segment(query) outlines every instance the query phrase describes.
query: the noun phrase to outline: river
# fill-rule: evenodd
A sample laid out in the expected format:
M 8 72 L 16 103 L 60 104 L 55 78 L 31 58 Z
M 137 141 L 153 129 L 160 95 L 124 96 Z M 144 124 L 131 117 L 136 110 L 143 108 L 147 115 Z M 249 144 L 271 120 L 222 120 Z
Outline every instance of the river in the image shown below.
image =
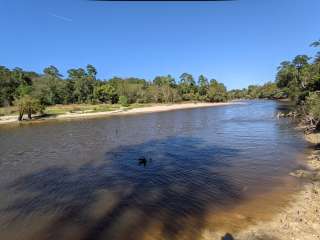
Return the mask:
M 276 119 L 277 112 L 286 108 L 283 104 L 275 101 L 245 101 L 241 104 L 126 116 L 117 116 L 95 119 L 52 122 L 22 125 L 18 127 L 0 127 L 0 239 L 21 240 L 67 239 L 71 240 L 130 239 L 134 240 L 151 239 L 200 239 L 204 230 L 210 226 L 225 226 L 238 224 L 221 215 L 230 216 L 231 210 L 250 202 L 257 209 L 264 207 L 256 203 L 266 200 L 271 205 L 277 202 L 279 206 L 287 201 L 280 197 L 277 201 L 271 197 L 277 188 L 278 196 L 285 195 L 296 187 L 295 181 L 288 177 L 288 173 L 297 168 L 306 151 L 307 147 L 302 135 L 287 119 Z

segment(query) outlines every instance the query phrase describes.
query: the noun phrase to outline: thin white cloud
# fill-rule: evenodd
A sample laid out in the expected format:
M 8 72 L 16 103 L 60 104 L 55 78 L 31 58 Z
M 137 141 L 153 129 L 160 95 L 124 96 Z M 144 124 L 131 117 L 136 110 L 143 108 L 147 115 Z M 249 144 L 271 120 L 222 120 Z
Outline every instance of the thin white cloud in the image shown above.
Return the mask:
M 50 16 L 57 18 L 61 20 L 70 22 L 73 21 L 71 18 L 66 17 L 58 15 L 53 13 L 49 13 Z

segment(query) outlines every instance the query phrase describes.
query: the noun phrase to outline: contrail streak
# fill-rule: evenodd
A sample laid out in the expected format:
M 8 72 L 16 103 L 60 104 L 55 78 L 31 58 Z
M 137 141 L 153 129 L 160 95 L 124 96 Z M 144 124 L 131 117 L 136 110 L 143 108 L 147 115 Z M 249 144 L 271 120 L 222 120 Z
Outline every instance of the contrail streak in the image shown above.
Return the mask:
M 66 17 L 62 16 L 52 13 L 50 13 L 50 15 L 61 20 L 70 22 L 73 21 L 71 18 Z

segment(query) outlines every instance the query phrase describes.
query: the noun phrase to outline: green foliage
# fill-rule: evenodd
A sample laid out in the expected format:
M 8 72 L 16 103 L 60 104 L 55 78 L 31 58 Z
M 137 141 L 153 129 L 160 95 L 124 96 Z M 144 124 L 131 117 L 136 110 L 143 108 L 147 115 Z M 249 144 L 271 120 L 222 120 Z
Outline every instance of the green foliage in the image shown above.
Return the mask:
M 306 102 L 307 109 L 309 113 L 313 118 L 314 119 L 320 120 L 320 92 L 313 92 L 307 97 Z
M 318 51 L 315 56 L 314 59 L 314 63 L 320 63 L 320 51 Z M 320 47 L 320 40 L 316 41 L 311 44 L 311 46 L 316 48 L 319 47 Z
M 94 99 L 95 99 L 102 103 L 106 103 L 109 102 L 113 104 L 117 102 L 118 100 L 118 96 L 114 87 L 109 84 L 104 84 L 100 86 L 95 86 L 94 91 Z
M 320 130 L 320 60 L 320 56 L 319 51 L 315 57 L 313 62 L 310 62 L 311 58 L 305 55 L 299 55 L 295 57 L 292 61 L 286 61 L 281 64 L 278 70 L 276 81 L 278 87 L 289 97 L 294 100 L 297 106 L 297 110 L 302 117 L 303 121 L 310 125 L 311 130 Z M 320 47 L 320 41 L 317 41 L 313 43 L 312 42 L 311 46 L 316 47 Z
M 229 91 L 228 94 L 228 98 L 231 99 L 281 99 L 286 98 L 288 94 L 287 93 L 285 89 L 279 89 L 276 82 L 268 82 L 263 85 L 251 85 L 246 88 L 239 90 L 238 89 Z
M 80 103 L 84 103 L 89 102 L 93 99 L 94 80 L 93 76 L 88 73 L 83 69 L 81 68 L 77 68 L 79 69 L 70 69 L 68 72 L 70 81 L 73 83 L 72 89 L 73 87 L 73 96 L 79 104 Z
M 145 92 L 147 85 L 146 81 L 142 79 L 135 78 L 121 79 L 123 78 L 114 77 L 107 82 L 112 85 L 115 89 L 118 96 L 126 96 L 128 100 L 128 103 L 140 102 L 144 102 L 146 96 Z
M 21 84 L 21 86 L 20 84 L 16 90 L 16 94 L 14 95 L 18 97 L 16 98 L 22 97 L 26 95 L 32 94 L 31 93 L 33 89 L 33 87 L 29 85 Z
M 154 81 L 153 79 L 153 84 L 157 85 L 158 86 L 162 86 L 169 85 L 171 87 L 175 87 L 176 85 L 175 79 L 170 76 L 172 75 L 169 75 L 165 76 L 159 76 L 155 77 Z
M 37 74 L 33 72 L 26 72 L 19 68 L 14 68 L 13 70 L 9 70 L 9 69 L 3 66 L 0 66 L 0 106 L 8 106 L 12 105 L 15 98 L 19 96 L 20 93 L 19 93 L 18 89 L 21 85 L 26 86 L 30 86 L 32 83 L 32 78 L 37 76 Z
M 33 82 L 33 91 L 32 95 L 38 99 L 43 105 L 48 105 L 61 104 L 66 103 L 66 82 L 54 76 L 50 76 L 46 75 L 38 78 L 35 78 Z
M 17 81 L 11 77 L 11 73 L 9 69 L 3 66 L 0 66 L 0 104 L 3 105 L 11 105 L 14 99 L 15 90 L 19 84 L 18 81 Z
M 210 85 L 208 91 L 208 98 L 210 102 L 223 102 L 227 100 L 228 98 L 227 92 L 226 88 L 223 83 L 219 83 L 217 80 L 213 79 L 210 81 Z
M 128 102 L 128 98 L 125 96 L 120 96 L 119 98 L 119 102 L 122 106 L 127 107 L 129 105 Z
M 183 73 L 180 77 L 180 83 L 178 87 L 179 91 L 179 93 L 184 101 L 196 100 L 196 96 L 197 88 L 195 81 L 192 75 L 187 73 Z
M 228 99 L 245 99 L 247 95 L 247 89 L 243 88 L 245 89 L 234 89 L 229 91 L 228 94 Z
M 317 68 L 316 63 L 314 65 L 309 63 L 310 58 L 305 55 L 298 55 L 291 61 L 293 62 L 288 61 L 282 62 L 279 67 L 276 79 L 277 86 L 285 92 L 289 98 L 293 100 L 298 104 L 302 103 L 304 101 L 308 91 L 313 90 L 317 88 L 318 82 L 317 74 L 315 68 Z
M 24 95 L 15 101 L 15 104 L 18 108 L 19 114 L 18 119 L 20 122 L 23 118 L 23 116 L 26 112 L 27 114 L 29 119 L 31 119 L 33 114 L 40 112 L 41 113 L 43 112 L 45 108 L 44 105 L 41 104 L 39 100 L 29 95 Z
M 207 78 L 203 75 L 200 75 L 198 79 L 199 93 L 200 96 L 206 96 L 208 92 L 209 87 L 209 83 Z
M 53 78 L 58 78 L 63 76 L 59 73 L 59 71 L 56 67 L 51 65 L 51 66 L 48 67 L 43 70 L 44 74 L 47 76 L 49 76 Z
M 87 72 L 87 75 L 93 79 L 95 79 L 97 74 L 97 70 L 96 69 L 93 65 L 89 64 L 88 64 L 86 68 Z
M 216 81 L 209 83 L 207 78 L 202 75 L 198 77 L 198 85 L 191 74 L 183 73 L 180 77 L 179 83 L 170 75 L 160 76 L 156 76 L 153 81 L 147 81 L 144 79 L 131 77 L 127 78 L 114 77 L 109 80 L 97 80 L 97 69 L 92 65 L 88 64 L 85 68 L 75 68 L 67 70 L 67 77 L 63 78 L 57 67 L 52 66 L 45 67 L 42 74 L 26 71 L 20 68 L 9 69 L 0 65 L 0 106 L 11 106 L 15 103 L 19 108 L 20 115 L 21 120 L 24 113 L 28 113 L 30 117 L 33 113 L 38 112 L 44 107 L 59 104 L 109 103 L 114 104 L 119 103 L 125 106 L 136 103 L 172 103 L 182 101 L 206 101 L 215 102 L 226 101 L 229 96 L 224 85 Z M 313 85 L 317 84 L 316 78 Z M 235 93 L 233 97 L 238 97 Z
M 277 86 L 276 83 L 270 82 L 267 83 L 258 88 L 258 90 L 257 94 L 259 98 L 269 99 L 280 98 L 281 98 L 281 92 L 279 91 Z

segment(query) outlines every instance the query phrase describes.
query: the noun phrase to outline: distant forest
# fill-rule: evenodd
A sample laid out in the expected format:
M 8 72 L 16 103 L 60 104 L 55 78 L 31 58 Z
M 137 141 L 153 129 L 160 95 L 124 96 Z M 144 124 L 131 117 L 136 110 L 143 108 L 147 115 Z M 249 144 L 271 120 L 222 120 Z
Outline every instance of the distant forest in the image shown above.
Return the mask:
M 269 82 L 263 85 L 252 85 L 247 88 L 227 91 L 225 85 L 215 79 L 210 80 L 202 74 L 196 78 L 188 73 L 182 73 L 177 82 L 171 75 L 157 76 L 152 80 L 131 77 L 127 78 L 114 77 L 107 80 L 97 79 L 97 71 L 95 67 L 89 64 L 84 68 L 75 68 L 67 71 L 67 76 L 63 77 L 55 66 L 50 66 L 44 69 L 42 74 L 31 71 L 26 71 L 20 68 L 10 69 L 4 66 L 0 66 L 0 106 L 3 107 L 15 105 L 29 113 L 42 112 L 46 106 L 58 104 L 73 104 L 88 103 L 93 104 L 104 103 L 128 105 L 134 103 L 172 103 L 186 101 L 222 102 L 235 99 L 253 99 L 257 98 L 270 99 L 281 99 L 288 98 L 295 102 L 297 107 L 297 114 L 302 115 L 304 120 L 315 130 L 319 130 L 320 114 L 320 51 L 312 58 L 306 55 L 298 55 L 291 61 L 285 61 L 280 64 L 275 82 Z M 320 41 L 313 42 L 312 47 L 320 47 Z
M 17 68 L 11 70 L 3 66 L 0 66 L 0 106 L 11 106 L 19 102 L 19 100 L 27 97 L 36 101 L 45 106 L 59 104 L 74 104 L 87 103 L 91 104 L 106 103 L 115 104 L 121 100 L 129 104 L 136 103 L 171 103 L 187 101 L 222 102 L 233 99 L 248 98 L 279 98 L 283 97 L 282 92 L 277 88 L 277 84 L 271 82 L 267 83 L 262 86 L 252 85 L 246 89 L 238 90 L 232 90 L 228 92 L 224 84 L 219 82 L 215 79 L 208 80 L 204 75 L 200 75 L 196 80 L 191 74 L 185 73 L 181 74 L 178 81 L 169 75 L 165 76 L 157 76 L 152 80 L 131 77 L 127 78 L 114 77 L 107 80 L 96 79 L 97 72 L 96 68 L 89 64 L 84 68 L 68 69 L 68 76 L 64 79 L 56 67 L 50 66 L 44 69 L 42 74 Z

